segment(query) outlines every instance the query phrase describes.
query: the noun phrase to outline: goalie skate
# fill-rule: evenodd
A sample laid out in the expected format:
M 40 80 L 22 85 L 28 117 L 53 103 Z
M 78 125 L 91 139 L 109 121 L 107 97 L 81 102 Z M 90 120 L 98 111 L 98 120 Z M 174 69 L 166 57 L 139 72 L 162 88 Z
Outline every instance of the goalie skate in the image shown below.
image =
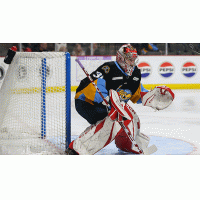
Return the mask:
M 78 155 L 78 154 L 75 150 L 68 148 L 67 148 L 65 152 L 66 155 Z

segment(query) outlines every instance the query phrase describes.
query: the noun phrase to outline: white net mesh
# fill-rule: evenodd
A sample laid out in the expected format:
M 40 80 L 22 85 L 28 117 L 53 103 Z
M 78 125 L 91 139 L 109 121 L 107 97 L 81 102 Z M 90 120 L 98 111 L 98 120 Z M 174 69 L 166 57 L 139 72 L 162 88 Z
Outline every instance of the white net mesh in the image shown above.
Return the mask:
M 66 73 L 66 58 L 65 53 L 43 52 L 39 53 L 17 53 L 8 69 L 6 76 L 0 91 L 0 154 L 60 154 L 65 150 L 66 140 L 66 95 L 65 91 Z M 42 96 L 41 87 L 43 70 L 42 63 L 45 58 L 46 60 L 46 77 L 43 81 L 46 86 L 46 91 Z M 41 127 L 43 123 L 44 128 L 43 137 L 42 136 Z

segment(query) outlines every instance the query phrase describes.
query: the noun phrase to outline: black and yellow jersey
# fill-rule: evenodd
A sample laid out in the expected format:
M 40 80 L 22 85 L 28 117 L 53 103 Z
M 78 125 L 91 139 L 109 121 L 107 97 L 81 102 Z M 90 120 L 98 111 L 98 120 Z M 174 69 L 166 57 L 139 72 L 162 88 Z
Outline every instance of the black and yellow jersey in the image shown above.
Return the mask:
M 102 93 L 104 97 L 108 96 L 109 94 L 109 90 L 112 89 L 116 90 L 120 95 L 121 99 L 126 102 L 130 99 L 133 103 L 141 103 L 140 94 L 141 91 L 145 92 L 149 91 L 145 89 L 144 88 L 141 83 L 141 73 L 137 66 L 135 66 L 134 70 L 131 76 L 128 76 L 119 65 L 116 61 L 110 61 L 112 62 L 107 62 L 102 65 L 95 70 L 90 75 L 99 89 Z M 86 78 L 85 78 L 81 81 L 79 86 L 76 91 L 75 99 L 79 99 L 90 103 L 93 104 L 94 102 L 99 103 L 103 101 L 103 100 L 99 94 L 96 90 L 96 89 L 89 80 L 87 76 Z

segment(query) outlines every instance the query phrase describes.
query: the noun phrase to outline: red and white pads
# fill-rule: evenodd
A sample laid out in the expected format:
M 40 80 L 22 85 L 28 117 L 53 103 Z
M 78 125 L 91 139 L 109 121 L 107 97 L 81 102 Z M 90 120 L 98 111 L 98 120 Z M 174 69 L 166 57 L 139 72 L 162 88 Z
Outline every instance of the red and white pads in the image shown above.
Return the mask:
M 149 140 L 148 137 L 141 136 L 140 131 L 140 121 L 138 116 L 134 110 L 127 104 L 120 102 L 120 98 L 117 92 L 113 90 L 110 91 L 111 110 L 107 117 L 93 125 L 87 128 L 77 139 L 70 143 L 69 148 L 73 149 L 80 155 L 93 155 L 113 141 L 116 138 L 116 145 L 123 150 L 126 149 L 130 152 L 137 153 L 142 153 L 140 149 L 143 148 L 144 154 L 148 154 L 144 151 L 148 145 Z M 120 124 L 122 122 L 132 137 L 134 141 L 132 141 L 130 137 L 129 138 Z M 125 139 L 124 141 L 123 135 L 127 135 L 127 142 L 124 143 Z
M 120 116 L 121 118 L 124 117 L 129 120 L 132 120 L 133 119 L 133 115 L 125 103 L 120 101 L 120 97 L 118 93 L 114 90 L 111 89 L 109 92 L 110 96 L 111 106 L 111 111 L 114 111 L 114 109 L 116 113 L 117 112 Z
M 138 116 L 134 110 L 127 104 L 123 103 L 125 102 L 120 102 L 120 98 L 117 92 L 113 90 L 110 90 L 111 112 L 110 110 L 109 117 L 113 120 L 115 120 L 119 122 L 122 121 L 124 125 L 125 125 L 129 132 L 132 136 L 131 139 L 128 135 L 123 129 L 120 130 L 115 138 L 115 143 L 118 148 L 126 152 L 131 152 L 137 154 L 151 154 L 157 151 L 157 148 L 154 144 L 150 147 L 148 147 L 149 141 L 150 143 L 150 138 L 146 135 L 142 133 L 140 133 L 140 121 Z M 121 120 L 125 118 L 127 120 Z
M 166 86 L 157 86 L 152 90 L 146 93 L 145 92 L 141 92 L 142 105 L 151 107 L 156 110 L 162 110 L 166 108 L 171 104 L 175 97 L 175 96 L 171 89 Z
M 113 141 L 117 135 L 124 131 L 118 121 L 113 121 L 108 115 L 106 118 L 100 121 L 95 125 L 92 125 L 85 130 L 78 138 L 71 143 L 70 142 L 69 148 L 73 149 L 80 155 L 93 155 Z M 131 120 L 125 120 L 123 122 L 133 137 L 134 137 L 135 133 L 134 126 L 134 122 Z M 139 153 L 138 149 L 131 146 L 130 148 L 132 148 L 134 153 Z
M 117 121 L 112 121 L 108 115 L 106 118 L 98 122 L 97 123 L 96 125 L 92 125 L 85 130 L 78 138 L 71 143 L 70 142 L 69 148 L 73 149 L 80 155 L 92 155 L 96 153 L 103 148 L 113 141 L 118 132 L 121 130 L 121 127 Z
M 116 136 L 115 141 L 116 146 L 121 150 L 126 152 L 130 152 L 136 154 L 140 154 L 140 152 L 136 151 L 132 148 L 132 142 L 125 132 L 123 131 L 121 132 Z M 147 149 L 150 141 L 150 139 L 147 135 L 143 135 L 145 134 L 139 132 L 136 136 L 135 139 L 137 144 L 142 150 Z
M 93 155 L 113 141 L 118 134 L 123 131 L 124 131 L 118 121 L 122 121 L 134 139 L 135 139 L 135 133 L 139 131 L 140 125 L 138 116 L 130 106 L 121 102 L 120 103 L 119 97 L 116 91 L 112 90 L 110 93 L 111 106 L 111 110 L 108 116 L 94 125 L 92 125 L 85 130 L 78 138 L 71 143 L 70 142 L 69 148 L 74 149 L 78 154 L 83 155 Z M 134 148 L 137 152 L 137 148 L 133 146 L 133 150 Z
M 150 145 L 152 146 L 148 147 L 150 140 L 150 138 L 146 135 L 140 132 L 135 136 L 135 139 L 136 143 L 143 152 L 138 151 L 136 148 L 133 148 L 133 143 L 124 131 L 122 131 L 116 136 L 115 141 L 116 146 L 121 150 L 127 152 L 135 153 L 136 154 L 140 154 L 149 155 L 155 153 L 157 151 L 157 147 L 154 145 Z

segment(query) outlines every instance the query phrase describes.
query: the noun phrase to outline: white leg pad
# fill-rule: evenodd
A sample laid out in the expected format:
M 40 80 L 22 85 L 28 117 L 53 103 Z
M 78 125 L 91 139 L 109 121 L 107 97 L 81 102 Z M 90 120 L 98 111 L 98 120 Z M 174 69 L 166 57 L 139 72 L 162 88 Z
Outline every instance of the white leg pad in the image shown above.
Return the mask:
M 75 140 L 74 139 L 73 148 L 74 150 L 80 154 L 78 155 L 92 155 L 94 154 L 103 148 L 115 139 L 115 137 L 119 131 L 120 131 L 121 127 L 118 122 L 114 121 L 113 121 L 107 116 L 106 118 L 100 121 L 95 125 L 93 125 L 89 127 Z

